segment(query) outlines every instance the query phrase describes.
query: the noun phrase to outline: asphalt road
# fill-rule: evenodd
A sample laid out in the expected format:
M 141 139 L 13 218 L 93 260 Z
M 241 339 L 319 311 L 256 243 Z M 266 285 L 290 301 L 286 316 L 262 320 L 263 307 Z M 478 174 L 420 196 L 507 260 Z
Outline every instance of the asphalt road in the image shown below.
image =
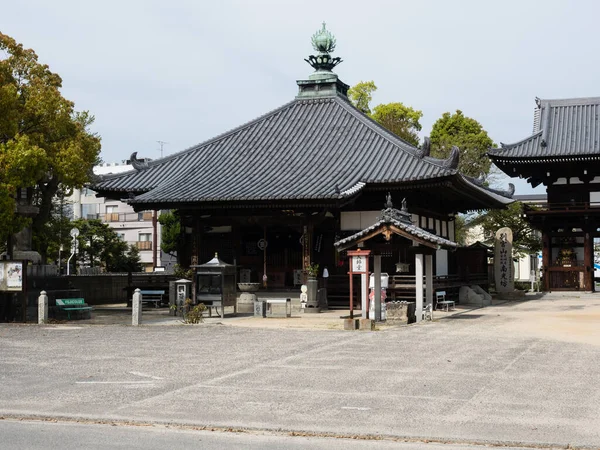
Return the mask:
M 278 434 L 216 432 L 175 428 L 162 426 L 115 426 L 100 424 L 90 424 L 55 422 L 17 421 L 0 420 L 0 449 L 21 450 L 46 450 L 50 449 L 73 450 L 97 450 L 116 449 L 139 450 L 172 450 L 198 448 L 205 450 L 232 450 L 243 449 L 278 450 L 284 448 L 288 450 L 307 449 L 330 450 L 450 450 L 447 444 L 431 444 L 419 442 L 384 441 L 378 440 L 359 440 L 277 435 Z M 452 445 L 452 450 L 477 450 L 483 447 L 467 445 Z M 521 450 L 524 448 L 504 447 L 502 450 Z
M 547 445 L 600 448 L 600 345 L 591 339 L 562 339 L 563 333 L 541 332 L 533 327 L 551 310 L 563 322 L 593 317 L 600 307 L 600 300 L 596 296 L 559 302 L 543 300 L 507 304 L 478 310 L 441 321 L 377 332 L 352 332 L 313 330 L 262 329 L 213 325 L 153 327 L 0 325 L 0 415 L 6 418 L 67 418 L 119 424 L 179 424 L 221 429 L 306 433 L 311 437 L 407 438 L 459 444 L 495 444 L 521 446 Z

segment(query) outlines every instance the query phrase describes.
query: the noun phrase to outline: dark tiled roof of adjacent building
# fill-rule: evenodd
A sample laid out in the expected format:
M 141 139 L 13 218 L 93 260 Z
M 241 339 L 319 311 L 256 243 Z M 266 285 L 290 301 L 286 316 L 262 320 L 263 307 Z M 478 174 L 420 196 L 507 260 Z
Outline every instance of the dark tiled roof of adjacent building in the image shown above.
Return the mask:
M 491 149 L 488 154 L 494 161 L 527 159 L 532 158 L 554 160 L 560 158 L 600 156 L 600 97 L 583 98 L 552 100 L 545 100 L 537 99 L 538 106 L 534 119 L 534 134 L 516 143 L 507 145 L 503 144 L 501 148 Z
M 92 187 L 103 194 L 112 191 L 133 193 L 137 195 L 130 203 L 188 202 L 311 199 L 339 199 L 354 195 L 368 184 L 405 182 L 457 175 L 457 171 L 449 160 L 431 159 L 357 110 L 341 94 L 323 98 L 307 99 L 299 98 L 251 122 L 177 154 L 150 162 L 140 170 L 105 177 Z

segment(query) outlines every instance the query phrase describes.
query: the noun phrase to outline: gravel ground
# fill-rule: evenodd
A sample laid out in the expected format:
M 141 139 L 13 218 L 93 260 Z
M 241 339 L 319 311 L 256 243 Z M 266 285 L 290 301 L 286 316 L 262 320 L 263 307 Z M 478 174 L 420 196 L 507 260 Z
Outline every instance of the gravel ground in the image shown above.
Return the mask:
M 405 438 L 460 443 L 600 448 L 600 395 L 598 369 L 600 353 L 600 297 L 593 295 L 574 297 L 550 296 L 462 312 L 436 321 L 372 332 L 347 332 L 329 329 L 245 326 L 242 319 L 190 326 L 149 326 L 87 325 L 80 322 L 48 326 L 0 324 L 0 415 L 7 418 L 34 417 L 121 423 L 157 423 L 225 429 L 273 430 L 319 436 Z

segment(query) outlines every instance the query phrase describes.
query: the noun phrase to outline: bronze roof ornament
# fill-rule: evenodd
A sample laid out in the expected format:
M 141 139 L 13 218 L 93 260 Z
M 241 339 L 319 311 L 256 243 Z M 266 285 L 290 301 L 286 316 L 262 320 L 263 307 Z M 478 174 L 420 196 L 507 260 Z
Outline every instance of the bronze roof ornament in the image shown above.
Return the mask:
M 325 22 L 323 22 L 322 29 L 317 31 L 311 38 L 312 45 L 315 51 L 318 52 L 317 56 L 311 54 L 305 61 L 309 63 L 316 71 L 324 71 L 329 72 L 342 61 L 340 57 L 333 58 L 329 55 L 335 50 L 336 44 L 336 38 L 326 28 Z
M 336 40 L 334 36 L 326 28 L 326 24 L 327 23 L 323 22 L 322 29 L 318 31 L 312 36 L 311 40 L 314 50 L 321 54 L 328 53 L 332 53 L 335 49 L 336 44 Z

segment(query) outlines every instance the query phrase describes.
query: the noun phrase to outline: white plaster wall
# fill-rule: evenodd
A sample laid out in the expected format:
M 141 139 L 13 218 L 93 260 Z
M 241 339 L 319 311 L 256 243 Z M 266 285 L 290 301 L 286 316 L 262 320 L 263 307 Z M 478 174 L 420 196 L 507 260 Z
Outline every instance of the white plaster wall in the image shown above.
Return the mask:
M 531 268 L 530 259 L 529 255 L 519 258 L 518 262 L 516 265 L 519 270 L 515 270 L 516 278 L 514 278 L 518 281 L 529 281 Z
M 589 198 L 590 203 L 596 203 L 596 204 L 600 203 L 600 192 L 596 191 L 592 191 L 594 192 L 590 192 L 590 200 Z
M 340 222 L 341 221 L 340 227 L 342 231 L 359 231 L 364 229 L 372 225 L 377 222 L 378 218 L 381 214 L 381 211 L 360 211 L 356 212 L 341 212 Z
M 361 230 L 360 226 L 361 222 L 361 212 L 341 212 L 340 221 L 340 226 L 341 230 L 346 231 Z
M 381 211 L 364 211 L 360 213 L 360 225 L 361 225 L 360 229 L 362 230 L 376 223 L 378 219 L 381 215 Z
M 448 251 L 444 249 L 436 250 L 436 266 L 435 275 L 440 276 L 444 276 L 448 275 Z

